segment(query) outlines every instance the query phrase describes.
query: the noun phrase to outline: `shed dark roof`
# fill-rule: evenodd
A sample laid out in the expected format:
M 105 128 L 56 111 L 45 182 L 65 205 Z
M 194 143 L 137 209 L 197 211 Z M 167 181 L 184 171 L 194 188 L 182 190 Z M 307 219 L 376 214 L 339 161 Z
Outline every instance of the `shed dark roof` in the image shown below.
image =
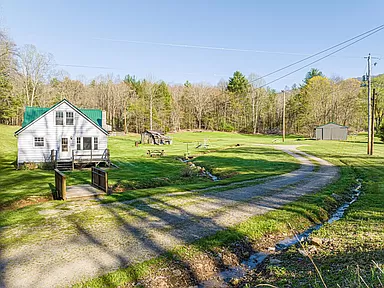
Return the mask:
M 151 130 L 147 130 L 142 133 L 148 133 L 154 135 L 164 135 L 164 133 L 160 131 Z

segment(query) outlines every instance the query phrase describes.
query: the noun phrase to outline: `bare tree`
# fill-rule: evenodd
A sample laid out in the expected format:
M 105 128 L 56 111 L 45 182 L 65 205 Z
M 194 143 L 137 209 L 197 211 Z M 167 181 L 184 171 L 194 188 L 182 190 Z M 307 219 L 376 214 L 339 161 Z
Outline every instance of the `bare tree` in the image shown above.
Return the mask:
M 172 128 L 175 132 L 176 131 L 180 130 L 181 126 L 182 113 L 183 109 L 182 105 L 182 101 L 184 90 L 184 86 L 180 85 L 176 85 L 178 86 L 172 86 L 170 90 L 172 97 L 171 122 Z
M 265 90 L 260 88 L 260 87 L 265 84 L 265 81 L 259 76 L 253 73 L 252 73 L 248 76 L 248 80 L 250 84 L 250 91 L 249 95 L 251 96 L 252 116 L 252 120 L 253 134 L 257 134 L 258 119 L 260 107 L 259 106 L 262 94 Z
M 19 79 L 23 84 L 24 92 L 26 98 L 25 103 L 26 105 L 33 106 L 38 96 L 38 88 L 44 83 L 48 80 L 53 67 L 53 59 L 52 55 L 48 54 L 44 54 L 39 52 L 34 45 L 25 45 L 18 54 L 18 63 L 20 76 Z
M 153 128 L 153 112 L 154 100 L 156 84 L 155 84 L 152 76 L 147 77 L 143 82 L 143 90 L 145 99 L 148 101 L 149 109 L 149 129 L 152 130 Z
M 200 83 L 202 84 L 196 84 L 191 87 L 190 86 L 189 100 L 194 110 L 194 113 L 198 122 L 198 129 L 201 129 L 202 125 L 202 119 L 205 113 L 207 113 L 211 107 L 211 99 L 214 92 L 214 88 L 208 85 L 204 84 Z

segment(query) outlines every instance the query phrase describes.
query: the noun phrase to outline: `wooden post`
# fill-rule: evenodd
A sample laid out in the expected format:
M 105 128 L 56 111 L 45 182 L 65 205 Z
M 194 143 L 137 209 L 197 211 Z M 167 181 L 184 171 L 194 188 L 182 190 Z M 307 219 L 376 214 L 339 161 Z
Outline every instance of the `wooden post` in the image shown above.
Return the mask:
M 62 196 L 63 200 L 66 200 L 67 199 L 66 192 L 66 176 L 63 175 L 62 177 L 62 181 L 61 185 L 63 186 L 61 186 L 62 192 Z
M 368 90 L 367 88 L 368 96 L 368 142 L 367 153 L 368 155 L 372 155 L 372 151 L 371 150 L 372 146 L 371 142 L 372 138 L 371 139 L 372 134 L 371 129 L 372 129 L 371 124 L 372 124 L 371 117 L 372 113 L 371 96 L 371 55 L 369 54 L 367 58 L 368 60 L 368 66 L 367 71 L 368 69 L 368 76 L 367 74 L 368 80 Z
M 104 174 L 105 191 L 108 195 L 109 194 L 108 187 L 108 174 L 106 171 Z
M 92 146 L 91 148 L 91 162 L 92 160 Z
M 373 155 L 374 143 L 374 133 L 375 115 L 375 92 L 376 94 L 375 87 L 372 92 L 372 96 L 371 103 L 372 106 L 371 111 L 371 120 L 370 118 L 371 124 L 371 136 L 370 134 L 371 140 L 371 155 Z

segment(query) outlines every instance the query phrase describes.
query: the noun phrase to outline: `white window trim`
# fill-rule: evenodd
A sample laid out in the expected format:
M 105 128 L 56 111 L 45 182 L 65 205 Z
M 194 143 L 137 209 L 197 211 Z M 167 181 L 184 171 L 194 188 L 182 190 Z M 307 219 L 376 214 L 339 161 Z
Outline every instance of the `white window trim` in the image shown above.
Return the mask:
M 74 127 L 76 122 L 76 112 L 72 110 L 55 110 L 54 113 L 54 126 L 61 127 L 67 126 L 72 127 Z M 63 113 L 63 123 L 62 125 L 58 125 L 56 121 L 56 114 L 59 112 Z M 67 118 L 66 114 L 67 112 L 71 112 L 73 115 L 73 124 L 67 124 Z
M 70 152 L 70 138 L 68 137 L 61 137 L 60 148 L 60 152 L 66 152 Z M 67 139 L 67 144 L 66 142 L 67 148 L 67 150 L 65 151 L 63 149 L 63 139 Z
M 60 127 L 65 126 L 65 116 L 64 118 L 65 111 L 61 110 L 56 110 L 58 111 L 55 111 L 54 123 L 56 127 L 57 126 Z M 63 121 L 63 124 L 61 125 L 57 124 L 56 118 L 57 120 L 57 113 L 59 112 L 63 113 L 63 119 L 62 117 Z
M 82 137 L 77 136 L 76 139 L 76 150 L 78 151 L 82 151 L 83 150 L 82 147 L 83 149 L 82 142 Z M 78 144 L 80 144 L 80 149 L 78 149 Z M 80 139 L 80 143 L 77 142 L 78 139 Z
M 38 148 L 44 148 L 46 145 L 45 137 L 42 137 L 34 136 L 33 141 L 33 147 Z M 35 138 L 42 138 L 43 140 L 43 146 L 36 146 L 36 142 Z
M 75 115 L 74 111 L 65 111 L 65 126 L 74 126 L 75 124 Z M 67 114 L 68 112 L 72 113 L 73 117 L 72 115 L 73 124 L 67 124 Z
M 93 150 L 98 151 L 99 149 L 99 145 L 100 145 L 99 141 L 99 137 L 93 137 L 92 148 Z M 98 149 L 93 148 L 95 147 L 95 139 L 97 139 L 97 147 Z
M 81 139 L 82 145 L 81 147 L 83 151 L 89 151 L 93 150 L 93 137 L 91 136 L 82 136 L 82 141 Z M 91 149 L 84 149 L 84 138 L 90 138 L 91 140 L 90 145 L 91 143 Z

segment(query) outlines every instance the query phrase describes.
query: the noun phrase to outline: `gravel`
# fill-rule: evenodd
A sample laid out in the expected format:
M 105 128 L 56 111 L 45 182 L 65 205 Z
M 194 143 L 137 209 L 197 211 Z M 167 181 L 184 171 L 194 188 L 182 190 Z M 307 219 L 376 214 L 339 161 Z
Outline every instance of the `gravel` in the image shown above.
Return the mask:
M 139 201 L 104 205 L 94 204 L 115 219 L 113 223 L 96 220 L 91 227 L 73 221 L 74 231 L 62 233 L 57 237 L 47 237 L 33 243 L 5 246 L 0 253 L 0 287 L 56 287 L 67 286 L 80 281 L 98 276 L 128 265 L 141 262 L 157 256 L 177 246 L 189 243 L 242 222 L 255 215 L 263 214 L 292 201 L 305 194 L 316 192 L 338 178 L 338 168 L 326 161 L 299 151 L 296 146 L 274 146 L 300 160 L 301 167 L 297 170 L 248 187 L 236 188 L 219 192 L 205 192 L 193 194 L 181 194 L 181 198 L 173 195 L 166 195 L 144 198 Z M 45 213 L 60 216 L 57 210 Z M 316 171 L 313 161 L 319 164 L 320 168 Z M 132 221 L 127 221 L 125 216 L 131 216 Z M 91 209 L 92 206 L 86 206 L 81 209 Z

